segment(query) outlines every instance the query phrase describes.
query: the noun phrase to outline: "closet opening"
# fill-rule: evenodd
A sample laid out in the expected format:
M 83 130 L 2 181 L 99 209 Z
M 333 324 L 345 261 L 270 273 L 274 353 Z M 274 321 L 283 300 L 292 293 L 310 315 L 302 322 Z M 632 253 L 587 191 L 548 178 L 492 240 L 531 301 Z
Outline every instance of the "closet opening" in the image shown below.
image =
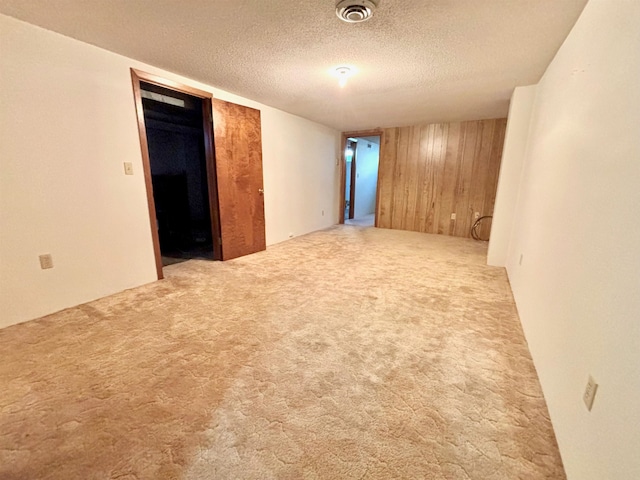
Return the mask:
M 210 94 L 132 70 L 142 152 L 158 278 L 163 278 L 162 267 L 191 259 L 221 260 L 220 235 L 212 124 L 212 107 Z

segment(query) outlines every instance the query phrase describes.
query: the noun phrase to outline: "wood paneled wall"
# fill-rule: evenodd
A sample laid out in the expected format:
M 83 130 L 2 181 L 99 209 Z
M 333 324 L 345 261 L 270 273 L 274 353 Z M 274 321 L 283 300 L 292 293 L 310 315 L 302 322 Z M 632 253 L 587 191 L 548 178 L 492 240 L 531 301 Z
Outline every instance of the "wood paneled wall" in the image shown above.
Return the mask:
M 486 120 L 384 129 L 379 168 L 377 223 L 378 227 L 469 237 L 475 212 L 479 212 L 480 216 L 492 215 L 496 191 L 507 119 Z M 482 238 L 488 238 L 490 230 L 490 220 L 479 231 Z M 451 213 L 456 213 L 456 220 L 451 219 Z

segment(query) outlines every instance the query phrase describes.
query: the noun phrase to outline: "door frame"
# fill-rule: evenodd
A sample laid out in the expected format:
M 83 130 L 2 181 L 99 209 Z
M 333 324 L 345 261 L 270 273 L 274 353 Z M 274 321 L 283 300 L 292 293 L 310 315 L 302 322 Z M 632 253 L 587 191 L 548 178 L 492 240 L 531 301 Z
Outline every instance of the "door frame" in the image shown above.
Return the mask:
M 351 142 L 353 151 L 350 172 L 350 178 L 349 203 L 349 210 L 348 219 L 353 219 L 355 215 L 355 206 L 356 186 L 355 182 L 357 171 L 357 143 L 348 139 L 345 143 L 345 153 L 346 153 L 347 145 Z M 345 189 L 346 187 L 346 167 L 345 169 Z M 345 156 L 345 163 L 346 161 L 346 155 Z
M 379 159 L 377 180 L 376 187 L 375 217 L 374 226 L 378 228 L 379 206 L 380 167 L 383 157 L 384 129 L 380 129 L 365 130 L 361 131 L 343 132 L 341 136 L 342 140 L 341 144 L 342 148 L 340 157 L 341 161 L 340 168 L 341 174 L 339 204 L 340 208 L 339 217 L 339 224 L 345 224 L 345 209 L 346 201 L 345 197 L 346 181 L 346 152 L 347 142 L 349 138 L 353 138 L 379 136 L 380 138 Z M 352 185 L 355 179 L 352 177 Z M 351 202 L 354 207 L 355 208 L 354 202 Z
M 145 82 L 197 97 L 202 100 L 203 116 L 203 128 L 205 143 L 205 151 L 210 212 L 212 231 L 213 251 L 214 259 L 218 260 L 222 259 L 217 180 L 213 138 L 212 102 L 213 94 L 205 91 L 132 68 L 130 68 L 131 74 L 141 151 L 152 239 L 158 280 L 164 279 L 155 205 L 153 191 L 151 169 L 140 83 Z

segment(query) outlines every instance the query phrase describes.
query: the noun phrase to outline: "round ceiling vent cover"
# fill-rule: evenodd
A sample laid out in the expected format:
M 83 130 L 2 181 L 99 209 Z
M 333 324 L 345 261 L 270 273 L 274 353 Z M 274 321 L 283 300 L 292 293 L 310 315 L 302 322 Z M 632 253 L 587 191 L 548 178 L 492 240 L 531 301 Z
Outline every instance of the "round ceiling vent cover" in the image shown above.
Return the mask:
M 336 7 L 336 15 L 342 20 L 349 23 L 357 23 L 365 21 L 372 17 L 376 6 L 373 0 L 340 0 Z

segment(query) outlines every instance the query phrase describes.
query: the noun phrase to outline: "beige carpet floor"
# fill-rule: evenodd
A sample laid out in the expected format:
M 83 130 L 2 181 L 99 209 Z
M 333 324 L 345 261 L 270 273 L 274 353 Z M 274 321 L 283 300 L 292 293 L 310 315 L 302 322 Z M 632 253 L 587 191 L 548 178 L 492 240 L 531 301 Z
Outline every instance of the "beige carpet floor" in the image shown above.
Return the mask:
M 486 244 L 470 240 L 408 232 L 341 226 L 294 239 L 257 254 L 225 263 L 190 261 L 165 268 L 167 279 L 0 331 L 0 479 L 65 479 L 561 479 L 565 477 L 543 397 L 519 322 L 504 270 L 485 266 Z
M 345 218 L 345 225 L 353 225 L 365 227 L 374 226 L 375 222 L 375 214 L 369 214 L 357 218 L 351 219 Z

